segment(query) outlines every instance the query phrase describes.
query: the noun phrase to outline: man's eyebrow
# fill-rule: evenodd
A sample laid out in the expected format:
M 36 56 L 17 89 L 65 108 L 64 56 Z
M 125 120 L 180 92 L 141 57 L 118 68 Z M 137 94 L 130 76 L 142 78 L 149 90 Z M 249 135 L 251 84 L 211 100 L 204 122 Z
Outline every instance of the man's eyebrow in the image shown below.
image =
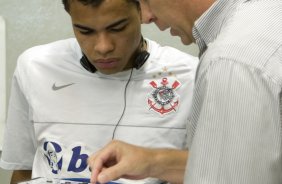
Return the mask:
M 88 30 L 92 30 L 94 29 L 81 25 L 78 24 L 74 24 L 72 25 L 80 29 Z
M 108 27 L 107 25 L 107 29 L 117 26 L 124 23 L 125 22 L 129 21 L 127 20 L 129 19 L 126 18 L 122 19 L 109 25 Z
M 129 19 L 126 18 L 122 19 L 118 21 L 113 23 L 106 27 L 106 29 L 109 29 L 124 23 L 125 22 L 129 21 L 127 20 Z M 77 28 L 85 30 L 89 30 L 93 31 L 95 29 L 89 28 L 89 27 L 78 24 L 73 24 L 73 26 L 77 27 Z

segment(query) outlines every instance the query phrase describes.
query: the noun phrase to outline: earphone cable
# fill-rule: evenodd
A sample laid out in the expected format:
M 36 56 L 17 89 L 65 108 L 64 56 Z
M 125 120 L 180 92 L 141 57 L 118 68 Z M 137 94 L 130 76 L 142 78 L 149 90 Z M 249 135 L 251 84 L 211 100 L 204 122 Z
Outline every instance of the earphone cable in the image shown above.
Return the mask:
M 121 115 L 118 121 L 115 126 L 114 131 L 113 129 L 112 140 L 114 139 L 117 128 L 119 125 L 124 115 L 126 109 L 127 103 L 127 98 L 126 100 L 127 93 L 127 89 L 130 81 L 132 77 L 133 69 L 135 68 L 132 68 L 131 71 L 129 78 L 125 86 L 124 93 L 124 107 Z

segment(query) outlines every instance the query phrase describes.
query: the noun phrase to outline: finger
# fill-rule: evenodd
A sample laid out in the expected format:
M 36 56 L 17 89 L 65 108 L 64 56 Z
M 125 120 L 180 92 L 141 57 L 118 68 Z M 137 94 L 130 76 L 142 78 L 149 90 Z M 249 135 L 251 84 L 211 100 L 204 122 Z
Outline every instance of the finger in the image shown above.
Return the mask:
M 111 181 L 116 180 L 120 178 L 126 173 L 128 173 L 127 170 L 127 166 L 120 162 L 108 168 L 103 168 L 101 172 L 99 173 L 97 177 L 97 181 L 100 183 L 106 183 Z
M 95 184 L 96 183 L 98 182 L 98 176 L 100 172 L 100 170 L 94 168 L 91 173 L 90 182 Z
M 88 160 L 88 164 L 91 172 L 91 176 L 90 179 L 91 183 L 96 183 L 98 180 L 98 175 L 101 171 L 103 168 L 103 160 L 99 159 L 99 157 L 96 158 L 95 156 L 91 156 Z
M 100 163 L 99 162 L 97 158 L 96 158 L 98 154 L 98 151 L 96 154 L 92 154 L 87 160 L 87 163 L 89 167 L 89 171 L 91 172 L 90 181 L 92 183 L 96 183 L 97 181 L 97 177 L 101 169 L 101 166 L 100 167 L 98 163 Z M 97 163 L 97 166 L 95 166 L 95 163 Z M 98 161 L 95 161 L 96 160 Z M 101 165 L 101 162 L 100 164 Z
M 115 155 L 111 149 L 107 149 L 103 148 L 103 149 L 97 152 L 88 158 L 87 162 L 88 162 L 89 167 L 91 170 L 91 177 L 90 179 L 92 183 L 94 183 L 98 182 L 98 176 L 101 171 L 108 166 L 111 160 L 115 158 Z

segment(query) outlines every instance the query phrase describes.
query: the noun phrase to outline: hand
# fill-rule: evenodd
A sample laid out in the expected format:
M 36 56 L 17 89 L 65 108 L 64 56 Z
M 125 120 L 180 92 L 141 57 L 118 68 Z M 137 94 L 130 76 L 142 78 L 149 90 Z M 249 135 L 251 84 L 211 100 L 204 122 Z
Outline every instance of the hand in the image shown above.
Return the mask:
M 97 183 L 95 182 L 104 183 L 123 177 L 129 179 L 142 179 L 147 177 L 152 176 L 150 165 L 153 163 L 152 157 L 153 155 L 153 150 L 132 145 L 119 141 L 114 140 L 110 142 L 107 146 L 95 154 L 91 155 L 88 160 L 89 167 L 91 168 L 91 183 Z

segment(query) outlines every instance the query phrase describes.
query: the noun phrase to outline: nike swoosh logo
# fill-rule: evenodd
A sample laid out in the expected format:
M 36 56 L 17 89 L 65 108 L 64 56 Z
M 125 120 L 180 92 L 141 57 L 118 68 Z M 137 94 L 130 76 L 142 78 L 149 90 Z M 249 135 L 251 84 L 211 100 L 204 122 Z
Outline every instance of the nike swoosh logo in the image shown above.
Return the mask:
M 76 83 L 71 83 L 66 85 L 58 86 L 57 87 L 55 82 L 52 87 L 53 90 L 56 91 L 67 87 L 75 84 Z

